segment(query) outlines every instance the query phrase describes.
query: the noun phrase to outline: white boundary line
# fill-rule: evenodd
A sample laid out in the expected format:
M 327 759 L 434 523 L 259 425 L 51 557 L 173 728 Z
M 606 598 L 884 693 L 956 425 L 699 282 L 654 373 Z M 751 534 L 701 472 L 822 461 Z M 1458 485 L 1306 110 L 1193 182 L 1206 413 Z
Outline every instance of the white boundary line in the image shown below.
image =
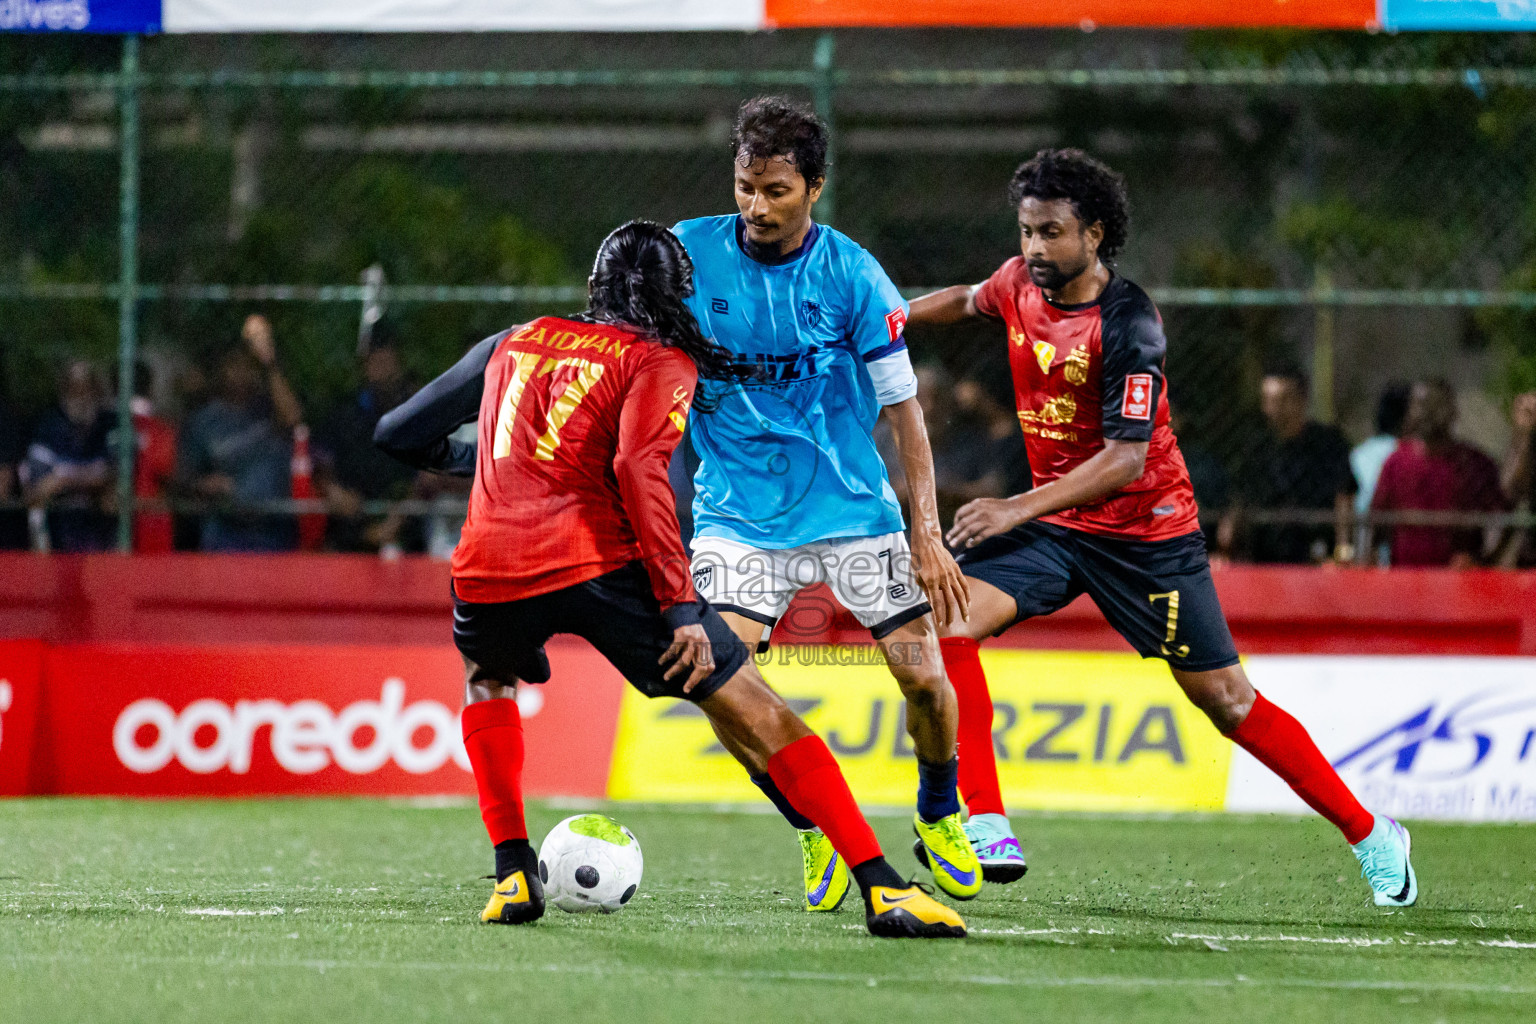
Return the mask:
M 1163 978 L 1124 976 L 916 975 L 891 975 L 803 971 L 707 970 L 621 964 L 597 964 L 502 962 L 408 961 L 143 956 L 111 957 L 69 954 L 0 954 L 0 964 L 59 963 L 128 966 L 189 965 L 223 969 L 242 968 L 312 970 L 322 974 L 334 970 L 522 973 L 527 974 L 667 977 L 679 980 L 813 983 L 904 986 L 926 984 L 1037 988 L 1109 987 L 1127 989 L 1184 989 L 1285 988 L 1321 990 L 1486 994 L 1536 996 L 1536 986 L 1403 980 L 1256 978 L 1240 975 L 1206 978 Z

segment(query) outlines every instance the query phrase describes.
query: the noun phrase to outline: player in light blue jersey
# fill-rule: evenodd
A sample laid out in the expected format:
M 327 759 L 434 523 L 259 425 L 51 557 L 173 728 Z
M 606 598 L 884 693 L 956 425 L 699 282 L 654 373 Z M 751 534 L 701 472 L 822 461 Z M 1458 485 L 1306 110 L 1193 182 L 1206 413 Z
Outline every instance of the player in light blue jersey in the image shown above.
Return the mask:
M 695 265 L 695 291 L 687 301 L 705 333 L 734 357 L 736 378 L 702 383 L 690 434 L 701 463 L 695 481 L 693 575 L 697 589 L 749 645 L 761 645 L 799 589 L 822 582 L 870 630 L 903 694 L 920 774 L 914 829 L 938 887 L 959 900 L 977 896 L 983 876 L 961 826 L 956 784 L 956 699 L 941 659 L 936 624 L 966 618 L 969 592 L 940 532 L 931 455 L 903 333 L 908 307 L 874 257 L 847 236 L 810 219 L 825 179 L 827 129 L 809 110 L 773 96 L 743 103 L 732 134 L 738 214 L 685 221 L 673 228 Z M 847 868 L 812 822 L 795 810 L 795 794 L 781 793 L 749 750 L 722 734 L 720 738 L 801 834 L 808 910 L 835 910 L 848 887 Z M 882 410 L 890 419 L 912 495 L 913 536 L 909 547 L 899 506 L 871 433 Z

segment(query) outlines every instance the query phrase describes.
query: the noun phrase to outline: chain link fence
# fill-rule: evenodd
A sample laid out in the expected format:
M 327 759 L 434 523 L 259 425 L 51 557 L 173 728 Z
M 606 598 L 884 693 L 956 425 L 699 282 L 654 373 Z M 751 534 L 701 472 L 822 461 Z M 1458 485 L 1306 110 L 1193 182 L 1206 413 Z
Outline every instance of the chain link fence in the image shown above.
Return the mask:
M 1081 145 L 1127 175 L 1133 203 L 1132 239 L 1118 269 L 1151 291 L 1165 319 L 1176 426 L 1212 515 L 1236 501 L 1270 439 L 1258 400 L 1266 366 L 1295 363 L 1311 378 L 1311 414 L 1357 442 L 1372 434 L 1377 395 L 1391 382 L 1444 376 L 1456 386 L 1464 435 L 1498 459 L 1509 444 L 1508 399 L 1536 385 L 1536 44 L 1528 37 L 1097 33 L 893 33 L 631 36 L 156 38 L 142 41 L 0 38 L 0 395 L 23 421 L 52 403 L 59 366 L 80 357 L 110 369 L 125 346 L 155 371 L 151 397 L 168 418 L 182 418 L 207 395 L 214 366 L 254 311 L 271 319 L 283 367 L 312 425 L 333 420 L 359 388 L 359 322 L 373 299 L 418 384 L 443 369 L 479 337 L 540 312 L 579 309 L 590 254 L 611 227 L 636 215 L 671 221 L 731 210 L 728 126 L 741 99 L 772 90 L 811 101 L 834 126 L 833 172 L 820 214 L 872 250 L 904 291 L 982 279 L 1018 248 L 1004 187 L 1016 163 L 1042 146 Z M 941 366 L 970 402 L 946 407 L 936 433 L 1011 412 L 1005 349 L 995 329 L 912 331 L 914 357 Z

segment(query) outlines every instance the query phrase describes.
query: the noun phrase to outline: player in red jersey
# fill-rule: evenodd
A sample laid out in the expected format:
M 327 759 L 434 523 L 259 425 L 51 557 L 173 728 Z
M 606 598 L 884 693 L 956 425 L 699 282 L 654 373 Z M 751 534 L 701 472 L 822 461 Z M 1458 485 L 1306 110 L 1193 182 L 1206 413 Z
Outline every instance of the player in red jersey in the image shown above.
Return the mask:
M 762 680 L 742 643 L 714 610 L 696 596 L 679 532 L 667 470 L 693 400 L 697 372 L 727 374 L 730 361 L 701 332 L 682 301 L 692 290 L 692 266 L 681 243 L 661 225 L 636 220 L 612 232 L 598 252 L 589 284 L 590 309 L 574 317 L 544 317 L 485 339 L 445 374 L 379 421 L 374 440 L 385 451 L 418 468 L 474 477 L 468 517 L 452 562 L 454 638 L 465 662 L 464 740 L 478 788 L 482 817 L 494 847 L 497 884 L 481 920 L 521 924 L 542 916 L 544 901 L 537 857 L 528 840 L 521 790 L 523 741 L 516 686 L 545 683 L 552 673 L 542 645 L 557 632 L 587 638 L 641 693 L 693 700 L 722 733 L 766 761 L 774 781 L 836 844 L 862 888 L 869 931 L 891 937 L 958 937 L 966 934 L 961 917 L 897 875 L 883 855 L 828 748 Z M 478 444 L 455 442 L 449 435 L 478 418 Z
M 1355 798 L 1300 724 L 1253 689 L 1240 663 L 1217 598 L 1189 477 L 1172 431 L 1163 370 L 1167 346 L 1159 315 L 1146 293 L 1111 268 L 1129 233 L 1128 207 L 1123 178 L 1089 156 L 1070 150 L 1043 150 L 1017 169 L 1009 196 L 1017 211 L 1022 250 L 980 285 L 950 287 L 913 301 L 909 323 L 943 324 L 977 316 L 1005 324 L 1018 410 L 1035 486 L 1024 495 L 974 500 L 959 510 L 947 537 L 971 586 L 969 616 L 949 627 L 940 645 L 959 702 L 960 790 L 972 816 L 966 826 L 988 878 L 1006 882 L 1024 874 L 1024 863 L 1001 800 L 991 733 L 993 711 L 977 643 L 1023 619 L 1056 611 L 1086 591 L 1116 630 L 1143 656 L 1165 659 L 1182 690 L 1223 733 L 1284 779 L 1301 798 L 1340 829 L 1359 859 L 1378 906 L 1410 906 L 1418 896 L 1406 830 L 1392 819 L 1371 814 Z

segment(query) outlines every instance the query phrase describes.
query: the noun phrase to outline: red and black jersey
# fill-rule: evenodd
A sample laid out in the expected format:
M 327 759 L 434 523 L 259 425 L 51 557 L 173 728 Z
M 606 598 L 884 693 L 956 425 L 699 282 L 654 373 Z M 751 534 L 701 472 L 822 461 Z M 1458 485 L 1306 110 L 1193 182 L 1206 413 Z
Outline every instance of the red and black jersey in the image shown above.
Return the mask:
M 1172 432 L 1163 371 L 1167 344 L 1158 312 L 1148 296 L 1135 284 L 1116 274 L 1095 302 L 1072 306 L 1054 305 L 1030 279 L 1024 257 L 1014 257 L 1001 266 L 974 294 L 977 312 L 1006 323 L 1017 408 L 1036 487 L 1061 477 L 1102 450 L 1106 439 L 1149 442 L 1144 472 L 1136 481 L 1100 500 L 1043 517 L 1044 521 L 1098 535 L 1141 540 L 1161 540 L 1191 533 L 1199 529 L 1195 501 L 1188 473 Z
M 667 469 L 684 429 L 697 380 L 693 362 L 680 350 L 618 326 L 583 320 L 546 317 L 484 340 L 454 368 L 381 420 L 374 441 L 393 455 L 422 468 L 475 475 L 466 522 L 451 563 L 456 595 L 471 603 L 511 602 L 583 583 L 640 559 L 659 603 L 673 627 L 698 622 L 698 604 L 680 535 Z M 478 444 L 473 448 L 448 439 L 454 428 L 473 418 L 478 407 Z

